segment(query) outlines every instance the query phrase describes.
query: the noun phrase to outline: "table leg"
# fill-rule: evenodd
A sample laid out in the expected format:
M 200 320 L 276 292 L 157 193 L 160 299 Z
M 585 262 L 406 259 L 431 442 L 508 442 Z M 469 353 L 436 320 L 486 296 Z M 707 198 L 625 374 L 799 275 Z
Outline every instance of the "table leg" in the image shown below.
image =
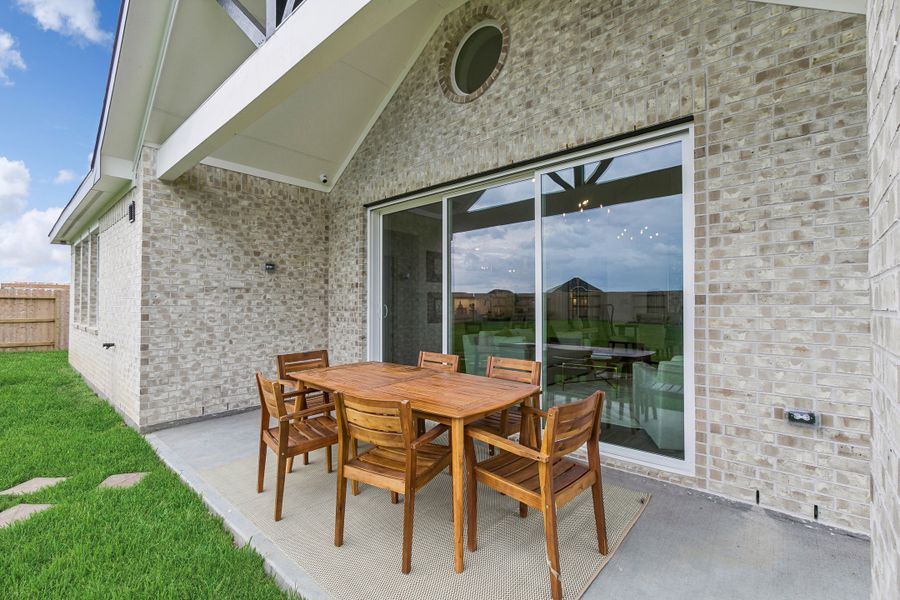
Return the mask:
M 464 446 L 464 421 L 460 419 L 453 419 L 451 423 L 452 476 L 452 486 L 454 533 L 455 570 L 458 574 L 464 571 L 463 545 L 464 529 L 464 491 L 465 469 Z

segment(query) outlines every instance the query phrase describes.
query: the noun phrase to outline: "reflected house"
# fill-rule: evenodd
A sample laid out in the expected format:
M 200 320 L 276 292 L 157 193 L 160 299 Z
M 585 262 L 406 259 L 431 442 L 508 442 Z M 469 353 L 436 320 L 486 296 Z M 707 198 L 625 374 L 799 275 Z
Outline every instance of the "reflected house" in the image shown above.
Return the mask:
M 457 292 L 453 294 L 453 319 L 458 322 L 491 321 L 533 321 L 534 309 L 534 293 L 516 293 L 509 290 L 495 289 L 485 293 Z
M 549 320 L 566 320 L 583 319 L 595 321 L 609 319 L 606 293 L 602 290 L 578 277 L 575 277 L 549 290 L 546 294 L 547 314 Z

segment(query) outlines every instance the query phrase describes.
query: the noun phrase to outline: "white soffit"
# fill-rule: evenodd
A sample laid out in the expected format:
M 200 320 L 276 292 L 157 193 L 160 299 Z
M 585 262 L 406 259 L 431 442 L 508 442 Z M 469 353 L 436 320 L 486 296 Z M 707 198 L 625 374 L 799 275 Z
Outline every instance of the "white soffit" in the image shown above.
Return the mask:
M 338 6 L 328 0 L 308 0 L 160 145 L 157 176 L 167 179 L 175 178 L 194 163 L 216 161 L 279 174 L 278 178 L 320 189 L 329 188 L 427 41 L 446 12 L 462 3 L 457 0 L 347 0 Z M 319 173 L 326 173 L 330 180 L 328 187 L 319 183 Z
M 783 5 L 795 7 L 809 8 L 866 15 L 866 0 L 766 0 L 757 0 L 766 3 Z
M 416 60 L 444 13 L 443 7 L 432 2 L 420 2 L 407 10 L 326 69 L 301 86 L 298 90 L 216 150 L 203 162 L 242 170 L 237 165 L 244 165 L 255 172 L 266 172 L 275 179 L 317 189 L 330 189 L 412 64 Z M 321 185 L 319 178 L 324 172 L 329 178 L 328 185 Z

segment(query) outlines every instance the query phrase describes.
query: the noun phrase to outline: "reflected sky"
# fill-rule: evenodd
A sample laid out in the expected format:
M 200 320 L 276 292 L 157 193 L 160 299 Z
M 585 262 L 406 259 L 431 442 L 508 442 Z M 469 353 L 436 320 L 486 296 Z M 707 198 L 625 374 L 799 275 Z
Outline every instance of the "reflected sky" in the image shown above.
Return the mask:
M 646 291 L 682 289 L 683 252 L 682 237 L 682 196 L 677 195 L 614 206 L 610 209 L 599 208 L 543 218 L 544 289 L 551 289 L 576 276 L 605 291 Z
M 678 194 L 628 202 L 624 201 L 605 207 L 585 205 L 584 210 L 560 214 L 546 209 L 542 224 L 544 261 L 543 278 L 545 291 L 577 277 L 605 291 L 683 290 L 682 194 Z M 469 231 L 451 233 L 451 291 L 483 293 L 498 288 L 520 293 L 534 293 L 534 221 L 493 225 Z M 583 171 L 577 174 L 590 186 L 630 178 L 626 189 L 656 189 L 636 175 L 679 166 L 681 162 L 681 142 L 676 142 L 616 157 L 610 161 L 585 163 Z M 451 198 L 451 212 L 489 222 L 490 217 L 474 216 L 480 212 L 533 198 L 535 184 L 529 179 Z M 561 180 L 571 189 L 576 179 L 576 168 L 567 168 L 541 177 L 541 186 L 547 202 L 554 202 L 554 193 L 566 191 Z

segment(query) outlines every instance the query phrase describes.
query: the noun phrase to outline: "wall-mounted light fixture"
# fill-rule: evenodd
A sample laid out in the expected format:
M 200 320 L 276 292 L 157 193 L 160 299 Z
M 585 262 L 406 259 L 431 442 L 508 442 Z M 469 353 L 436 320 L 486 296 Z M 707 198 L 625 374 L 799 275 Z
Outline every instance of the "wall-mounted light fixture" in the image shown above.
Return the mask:
M 128 207 L 128 218 L 131 223 L 135 222 L 136 216 L 136 206 L 135 201 L 131 201 Z
M 264 268 L 266 272 L 272 272 L 276 269 L 276 265 L 273 263 L 267 263 L 269 262 L 265 263 Z

